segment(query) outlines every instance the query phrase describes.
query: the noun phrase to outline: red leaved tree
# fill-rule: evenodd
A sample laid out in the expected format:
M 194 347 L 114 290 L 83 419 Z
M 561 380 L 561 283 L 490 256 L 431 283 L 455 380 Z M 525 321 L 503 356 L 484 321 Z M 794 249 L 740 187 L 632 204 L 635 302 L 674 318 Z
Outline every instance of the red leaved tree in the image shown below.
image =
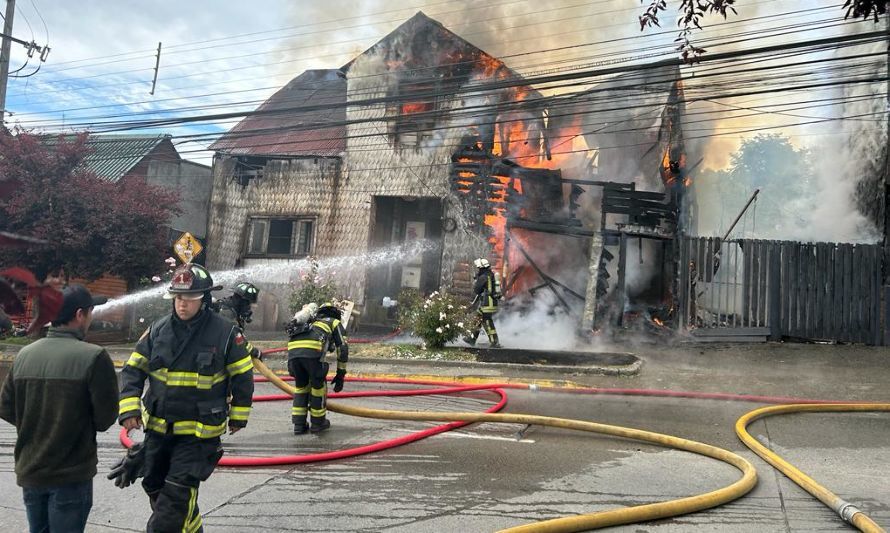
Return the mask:
M 24 266 L 32 270 L 40 280 L 61 269 L 67 276 L 95 279 L 106 273 L 120 276 L 132 283 L 140 278 L 154 274 L 167 255 L 167 225 L 170 217 L 178 212 L 176 193 L 136 180 L 114 183 L 102 179 L 85 169 L 84 159 L 89 152 L 86 134 L 53 138 L 42 137 L 20 131 L 13 135 L 0 132 L 0 175 L 16 183 L 10 196 L 0 199 L 0 229 L 47 240 L 50 245 L 16 250 L 0 250 L 0 264 Z

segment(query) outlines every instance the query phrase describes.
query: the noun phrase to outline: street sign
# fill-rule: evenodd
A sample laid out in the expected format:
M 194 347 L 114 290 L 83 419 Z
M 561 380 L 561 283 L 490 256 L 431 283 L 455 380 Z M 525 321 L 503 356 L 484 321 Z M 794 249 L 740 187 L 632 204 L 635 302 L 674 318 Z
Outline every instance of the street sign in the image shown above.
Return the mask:
M 174 251 L 183 263 L 189 263 L 200 254 L 203 248 L 198 239 L 196 238 L 188 232 L 184 232 L 174 244 L 173 247 Z

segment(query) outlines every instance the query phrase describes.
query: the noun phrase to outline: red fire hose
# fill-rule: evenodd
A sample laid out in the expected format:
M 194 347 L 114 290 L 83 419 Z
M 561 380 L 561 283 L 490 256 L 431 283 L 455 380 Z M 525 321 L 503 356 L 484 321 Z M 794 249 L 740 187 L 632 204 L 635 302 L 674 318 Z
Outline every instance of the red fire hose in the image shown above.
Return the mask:
M 333 460 L 371 453 L 403 445 L 470 424 L 470 422 L 451 422 L 392 439 L 382 441 L 368 445 L 321 453 L 264 457 L 223 457 L 218 463 L 222 466 L 266 466 L 295 464 Z M 431 389 L 383 391 L 362 391 L 342 393 L 331 393 L 329 397 L 336 398 L 449 394 L 469 391 L 490 390 L 500 397 L 498 402 L 484 411 L 486 413 L 493 413 L 501 410 L 507 404 L 507 396 L 496 383 L 491 385 L 453 386 Z M 292 395 L 276 394 L 255 396 L 254 401 L 260 402 L 292 399 Z M 379 380 L 363 378 L 349 380 L 355 381 L 389 383 L 396 382 L 411 384 L 411 380 Z M 128 449 L 133 443 L 125 428 L 121 428 L 120 441 Z M 257 377 L 255 382 L 267 382 L 267 378 Z

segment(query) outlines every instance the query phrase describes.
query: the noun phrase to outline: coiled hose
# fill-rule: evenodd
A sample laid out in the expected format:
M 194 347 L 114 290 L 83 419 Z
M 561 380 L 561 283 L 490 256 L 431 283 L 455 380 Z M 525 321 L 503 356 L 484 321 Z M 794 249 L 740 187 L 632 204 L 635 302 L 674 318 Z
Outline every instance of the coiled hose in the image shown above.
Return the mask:
M 712 508 L 732 501 L 745 495 L 756 485 L 757 477 L 755 467 L 745 459 L 729 451 L 699 442 L 642 430 L 583 421 L 533 415 L 515 414 L 454 412 L 396 411 L 350 406 L 335 402 L 328 402 L 326 409 L 343 414 L 369 418 L 396 420 L 461 422 L 486 422 L 520 424 L 531 424 L 590 432 L 632 439 L 695 453 L 722 461 L 733 466 L 742 472 L 742 477 L 730 485 L 707 493 L 669 501 L 548 520 L 502 530 L 510 533 L 528 532 L 541 533 L 586 531 L 605 527 L 667 518 Z M 280 389 L 290 395 L 295 390 L 260 361 L 254 360 L 255 368 Z
M 890 403 L 825 403 L 823 404 L 795 404 L 770 406 L 752 410 L 738 419 L 735 425 L 736 433 L 743 443 L 767 462 L 834 511 L 846 522 L 862 531 L 870 533 L 881 533 L 886 531 L 852 504 L 844 500 L 811 478 L 755 439 L 747 430 L 747 426 L 759 419 L 780 414 L 817 412 L 861 412 L 890 411 Z

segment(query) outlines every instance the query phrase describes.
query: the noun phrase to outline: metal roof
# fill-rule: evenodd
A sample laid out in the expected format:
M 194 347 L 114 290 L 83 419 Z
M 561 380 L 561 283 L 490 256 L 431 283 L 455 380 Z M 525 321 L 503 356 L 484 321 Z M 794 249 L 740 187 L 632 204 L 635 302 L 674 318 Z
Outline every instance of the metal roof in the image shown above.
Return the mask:
M 211 150 L 238 155 L 256 155 L 265 156 L 278 155 L 301 156 L 339 156 L 346 148 L 346 129 L 343 123 L 346 118 L 346 105 L 347 86 L 341 72 L 335 69 L 307 70 L 292 80 L 263 103 L 257 110 L 264 113 L 246 117 L 211 146 Z M 332 109 L 300 111 L 300 107 L 321 105 L 335 104 Z
M 157 134 L 151 135 L 129 134 L 112 134 L 94 135 L 90 134 L 85 144 L 92 150 L 84 159 L 85 168 L 94 173 L 99 177 L 108 181 L 117 182 L 154 150 L 162 141 L 172 139 L 172 135 Z M 70 141 L 73 137 L 69 135 L 56 136 L 47 135 L 42 138 L 42 142 L 47 145 L 55 145 L 60 138 Z
M 171 135 L 90 135 L 86 144 L 92 149 L 92 153 L 86 156 L 84 161 L 87 168 L 101 178 L 114 182 L 118 181 L 147 156 L 162 142 L 166 139 L 170 139 Z

